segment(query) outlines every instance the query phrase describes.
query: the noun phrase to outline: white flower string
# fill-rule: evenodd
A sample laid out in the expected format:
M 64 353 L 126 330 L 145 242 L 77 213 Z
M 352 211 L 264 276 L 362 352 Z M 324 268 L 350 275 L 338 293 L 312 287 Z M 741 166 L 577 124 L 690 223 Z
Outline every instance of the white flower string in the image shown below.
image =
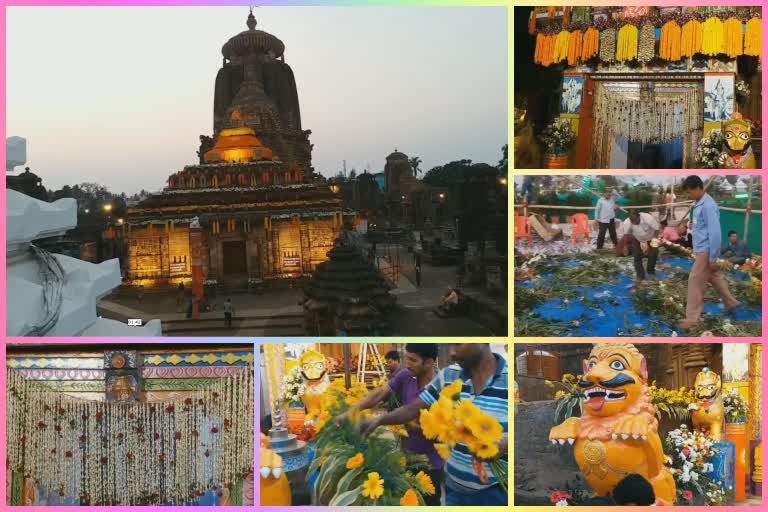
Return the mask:
M 104 402 L 83 400 L 54 390 L 44 383 L 26 380 L 19 372 L 7 368 L 7 463 L 10 470 L 19 471 L 46 489 L 68 499 L 79 499 L 81 504 L 100 505 L 158 505 L 168 503 L 179 505 L 189 501 L 195 502 L 209 490 L 223 496 L 222 486 L 230 487 L 253 471 L 253 406 L 253 366 L 248 366 L 230 377 L 219 379 L 206 388 L 182 394 L 181 398 L 156 402 Z

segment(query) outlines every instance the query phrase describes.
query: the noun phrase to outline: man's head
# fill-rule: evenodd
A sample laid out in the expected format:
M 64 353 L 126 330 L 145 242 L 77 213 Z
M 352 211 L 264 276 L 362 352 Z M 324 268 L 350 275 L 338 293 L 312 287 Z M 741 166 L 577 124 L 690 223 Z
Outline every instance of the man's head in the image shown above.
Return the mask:
M 438 356 L 438 345 L 433 343 L 408 343 L 405 348 L 405 367 L 412 372 L 417 378 L 429 374 L 433 367 Z
M 645 478 L 638 474 L 630 474 L 620 481 L 616 486 L 612 494 L 613 498 L 617 505 L 624 506 L 650 506 L 654 504 L 656 500 L 655 494 L 652 486 Z
M 452 349 L 451 354 L 455 362 L 461 366 L 465 370 L 470 370 L 476 367 L 482 360 L 486 354 L 490 353 L 490 344 L 459 343 L 450 345 Z
M 728 233 L 728 238 L 731 244 L 736 244 L 738 240 L 738 235 L 736 231 L 732 230 L 731 229 Z
M 604 191 L 604 196 L 606 199 L 610 199 L 612 195 L 612 189 L 610 188 L 606 188 Z
M 704 194 L 704 186 L 703 182 L 700 177 L 694 175 L 686 177 L 683 183 L 683 187 L 686 191 L 688 196 L 690 200 L 698 201 Z
M 660 221 L 660 224 L 662 228 L 666 228 L 668 225 L 668 221 L 665 219 Z
M 630 222 L 635 225 L 640 224 L 640 214 L 638 210 L 630 210 L 629 215 Z
M 397 350 L 393 350 L 388 352 L 385 356 L 385 361 L 387 368 L 388 372 L 392 375 L 396 374 L 401 368 L 401 359 L 400 354 Z

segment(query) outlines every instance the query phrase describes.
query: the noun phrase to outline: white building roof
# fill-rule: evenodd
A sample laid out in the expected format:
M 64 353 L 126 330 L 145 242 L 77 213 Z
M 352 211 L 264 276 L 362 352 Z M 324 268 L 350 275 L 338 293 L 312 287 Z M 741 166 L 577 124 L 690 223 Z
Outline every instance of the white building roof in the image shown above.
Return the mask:
M 77 206 L 75 199 L 63 199 L 50 204 L 11 190 L 7 190 L 7 240 L 6 244 L 7 260 L 7 286 L 6 335 L 11 336 L 38 335 L 43 336 L 161 336 L 161 323 L 155 320 L 142 327 L 130 327 L 117 321 L 97 318 L 96 302 L 122 283 L 118 259 L 114 259 L 98 264 L 94 264 L 59 254 L 52 254 L 52 263 L 57 261 L 61 268 L 60 280 L 58 275 L 59 269 L 55 268 L 46 281 L 46 269 L 48 265 L 30 248 L 30 243 L 37 239 L 61 235 L 76 226 Z M 58 311 L 58 320 L 45 332 L 34 334 L 33 330 L 40 325 L 50 311 Z M 61 286 L 60 301 L 53 290 Z

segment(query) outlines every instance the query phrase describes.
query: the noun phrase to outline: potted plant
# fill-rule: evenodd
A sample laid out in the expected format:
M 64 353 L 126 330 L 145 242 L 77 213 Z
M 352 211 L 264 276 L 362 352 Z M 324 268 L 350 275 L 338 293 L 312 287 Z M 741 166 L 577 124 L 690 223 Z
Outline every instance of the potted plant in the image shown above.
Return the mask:
M 568 152 L 575 142 L 575 137 L 571 129 L 571 125 L 569 119 L 557 118 L 551 124 L 547 126 L 539 137 L 545 148 L 544 163 L 544 168 L 553 169 L 567 168 L 568 160 Z

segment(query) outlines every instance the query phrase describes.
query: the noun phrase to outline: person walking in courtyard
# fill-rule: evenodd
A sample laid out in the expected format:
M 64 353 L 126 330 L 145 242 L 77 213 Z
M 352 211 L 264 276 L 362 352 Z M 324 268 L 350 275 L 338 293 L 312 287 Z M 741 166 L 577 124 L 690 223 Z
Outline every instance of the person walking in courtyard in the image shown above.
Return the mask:
M 225 327 L 230 329 L 232 326 L 233 307 L 231 301 L 228 297 L 224 303 L 224 307 Z
M 688 278 L 688 288 L 686 308 L 686 319 L 679 324 L 680 329 L 689 330 L 698 324 L 703 310 L 704 296 L 707 283 L 711 284 L 719 294 L 724 304 L 724 313 L 728 313 L 736 308 L 739 304 L 730 291 L 726 280 L 719 270 L 718 259 L 721 247 L 721 233 L 719 209 L 713 198 L 705 192 L 703 182 L 699 176 L 688 176 L 683 183 L 689 198 L 694 201 L 692 226 L 693 232 L 693 243 L 694 263 Z
M 597 240 L 597 250 L 602 249 L 604 244 L 606 231 L 608 231 L 614 247 L 618 246 L 618 243 L 615 226 L 615 211 L 619 209 L 616 203 L 616 199 L 613 195 L 611 188 L 606 188 L 603 196 L 598 199 L 595 209 L 595 218 L 598 222 L 599 228 Z
M 421 286 L 421 263 L 422 262 L 418 261 L 415 264 L 415 272 L 416 286 L 419 287 Z

